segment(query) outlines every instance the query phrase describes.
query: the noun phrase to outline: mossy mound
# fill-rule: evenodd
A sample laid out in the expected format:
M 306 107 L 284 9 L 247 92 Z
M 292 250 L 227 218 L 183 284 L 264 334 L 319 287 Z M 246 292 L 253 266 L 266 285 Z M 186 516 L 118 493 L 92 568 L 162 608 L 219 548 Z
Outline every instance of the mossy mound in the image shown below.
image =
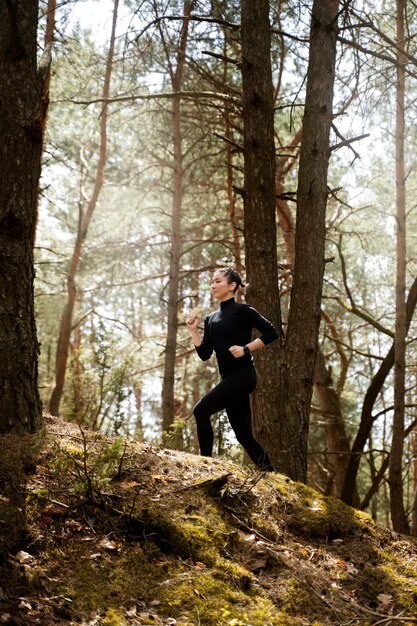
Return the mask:
M 380 528 L 366 515 L 275 474 L 263 475 L 222 461 L 146 446 L 111 440 L 50 419 L 48 440 L 33 474 L 26 475 L 25 533 L 3 564 L 1 574 L 0 623 L 117 626 L 151 624 L 178 626 L 332 626 L 349 623 L 357 626 L 397 616 L 413 618 L 417 615 L 417 552 L 415 542 Z

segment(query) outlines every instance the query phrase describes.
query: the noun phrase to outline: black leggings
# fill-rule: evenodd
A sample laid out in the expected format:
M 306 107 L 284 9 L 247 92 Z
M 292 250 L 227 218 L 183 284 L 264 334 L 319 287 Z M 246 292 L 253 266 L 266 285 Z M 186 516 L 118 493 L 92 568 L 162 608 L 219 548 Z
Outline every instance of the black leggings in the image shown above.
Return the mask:
M 221 410 L 225 409 L 230 423 L 238 441 L 244 448 L 253 462 L 262 470 L 273 471 L 269 457 L 254 437 L 252 431 L 250 402 L 249 395 L 255 390 L 257 379 L 255 367 L 249 367 L 231 374 L 223 379 L 196 404 L 193 410 L 197 425 L 197 431 L 201 455 L 212 457 L 214 435 L 210 417 Z

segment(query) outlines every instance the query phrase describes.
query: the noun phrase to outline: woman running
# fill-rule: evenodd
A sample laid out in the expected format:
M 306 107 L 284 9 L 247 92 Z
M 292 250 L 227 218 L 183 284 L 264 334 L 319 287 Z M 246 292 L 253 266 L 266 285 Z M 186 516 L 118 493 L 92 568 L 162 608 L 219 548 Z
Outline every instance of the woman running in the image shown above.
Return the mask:
M 185 321 L 199 357 L 205 362 L 215 352 L 220 373 L 222 380 L 205 396 L 194 407 L 200 451 L 201 455 L 212 457 L 214 437 L 210 417 L 225 408 L 230 423 L 238 441 L 244 448 L 257 467 L 265 471 L 274 471 L 268 455 L 254 437 L 252 431 L 251 412 L 249 395 L 255 390 L 257 379 L 256 371 L 251 353 L 264 347 L 279 337 L 275 327 L 255 309 L 249 305 L 236 302 L 234 296 L 237 290 L 244 285 L 238 272 L 232 268 L 226 268 L 215 271 L 211 285 L 214 297 L 220 301 L 220 308 L 209 315 L 204 322 L 204 334 L 202 339 L 198 329 L 200 318 L 193 314 Z M 262 333 L 260 337 L 252 341 L 250 336 L 254 327 Z

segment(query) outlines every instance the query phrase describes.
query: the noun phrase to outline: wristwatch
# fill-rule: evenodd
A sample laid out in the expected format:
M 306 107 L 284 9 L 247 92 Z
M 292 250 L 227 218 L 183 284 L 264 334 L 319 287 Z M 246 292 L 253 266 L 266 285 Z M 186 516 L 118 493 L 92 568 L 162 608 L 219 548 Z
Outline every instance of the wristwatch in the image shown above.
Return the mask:
M 251 352 L 247 345 L 245 345 L 244 347 L 243 345 L 243 350 L 245 355 L 250 355 L 251 353 Z

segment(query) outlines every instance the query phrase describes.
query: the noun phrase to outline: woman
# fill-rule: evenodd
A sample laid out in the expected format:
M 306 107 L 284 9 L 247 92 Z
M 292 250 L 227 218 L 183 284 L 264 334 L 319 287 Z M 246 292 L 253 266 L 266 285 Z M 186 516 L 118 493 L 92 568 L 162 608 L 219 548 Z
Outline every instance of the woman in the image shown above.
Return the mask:
M 199 318 L 193 314 L 185 321 L 199 357 L 205 362 L 215 352 L 222 381 L 204 397 L 194 407 L 200 451 L 203 456 L 212 456 L 214 437 L 210 417 L 224 408 L 237 439 L 254 463 L 262 470 L 270 471 L 274 470 L 267 454 L 253 436 L 249 395 L 255 390 L 257 379 L 251 352 L 262 348 L 278 338 L 277 332 L 273 325 L 252 307 L 235 301 L 234 295 L 238 289 L 245 286 L 238 272 L 232 268 L 226 268 L 215 271 L 211 286 L 214 297 L 220 301 L 220 308 L 205 319 L 203 339 L 198 330 Z M 252 341 L 251 334 L 253 327 L 262 332 L 260 337 Z

